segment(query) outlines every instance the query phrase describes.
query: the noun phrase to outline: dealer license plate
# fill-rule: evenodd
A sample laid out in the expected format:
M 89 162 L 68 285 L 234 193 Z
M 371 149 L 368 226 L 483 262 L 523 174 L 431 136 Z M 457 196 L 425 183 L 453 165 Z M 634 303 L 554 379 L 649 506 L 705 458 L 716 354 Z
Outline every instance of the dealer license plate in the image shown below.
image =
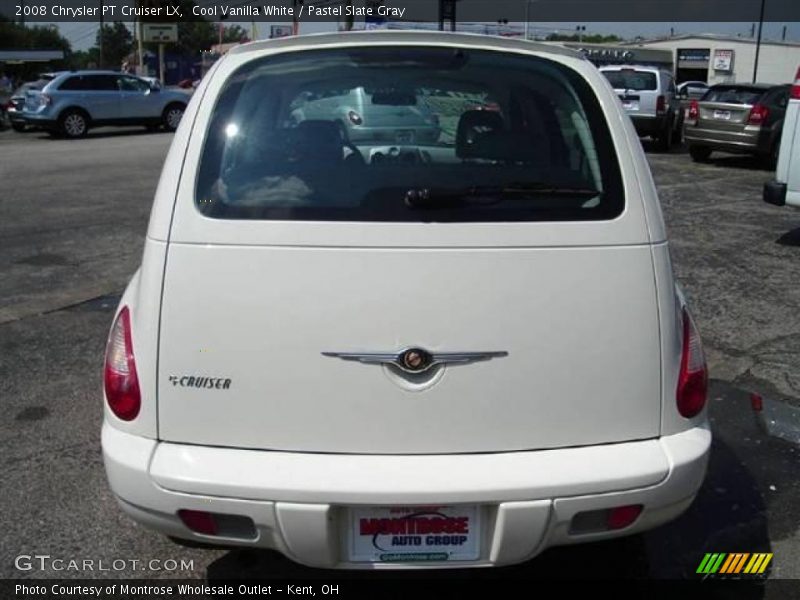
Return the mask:
M 474 504 L 454 506 L 389 507 L 357 507 L 349 509 L 349 559 L 353 562 L 437 562 L 478 560 L 480 552 L 480 508 Z

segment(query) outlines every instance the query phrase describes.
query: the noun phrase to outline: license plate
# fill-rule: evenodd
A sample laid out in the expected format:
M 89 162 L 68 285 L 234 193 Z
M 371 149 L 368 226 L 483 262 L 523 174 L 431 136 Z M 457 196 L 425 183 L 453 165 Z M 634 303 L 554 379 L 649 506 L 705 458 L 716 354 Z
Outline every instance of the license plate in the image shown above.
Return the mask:
M 639 101 L 635 100 L 624 100 L 622 101 L 623 107 L 624 109 L 638 111 L 639 109 Z
M 440 562 L 478 560 L 480 552 L 480 508 L 474 504 L 454 506 L 389 507 L 361 507 L 349 509 L 349 559 L 353 562 Z
M 395 138 L 396 143 L 403 144 L 412 144 L 414 141 L 414 131 L 397 131 Z
M 714 110 L 714 111 L 713 115 L 715 119 L 730 120 L 731 116 L 731 112 L 727 110 Z

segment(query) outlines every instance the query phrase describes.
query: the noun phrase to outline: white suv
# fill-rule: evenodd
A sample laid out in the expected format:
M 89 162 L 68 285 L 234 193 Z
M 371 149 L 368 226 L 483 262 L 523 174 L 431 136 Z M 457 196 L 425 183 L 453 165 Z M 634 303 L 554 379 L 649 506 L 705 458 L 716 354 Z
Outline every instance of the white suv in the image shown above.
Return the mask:
M 479 36 L 414 32 L 368 32 L 297 37 L 237 46 L 218 62 L 198 87 L 169 151 L 158 187 L 140 269 L 124 293 L 110 334 L 105 365 L 105 415 L 101 442 L 110 486 L 123 509 L 137 521 L 170 536 L 211 543 L 277 549 L 295 561 L 316 567 L 381 568 L 503 565 L 527 560 L 548 547 L 636 533 L 673 519 L 691 504 L 704 478 L 711 439 L 706 412 L 707 373 L 698 334 L 673 278 L 663 219 L 650 171 L 633 127 L 601 73 L 578 53 L 548 45 Z M 376 106 L 422 106 L 436 114 L 442 133 L 434 140 L 417 140 L 387 111 L 378 111 L 394 141 L 352 142 L 334 119 L 295 120 L 297 104 L 306 98 L 363 86 Z
M 764 184 L 763 197 L 764 201 L 778 206 L 788 205 L 800 208 L 800 67 L 798 69 L 794 83 L 791 87 L 780 139 L 775 179 Z

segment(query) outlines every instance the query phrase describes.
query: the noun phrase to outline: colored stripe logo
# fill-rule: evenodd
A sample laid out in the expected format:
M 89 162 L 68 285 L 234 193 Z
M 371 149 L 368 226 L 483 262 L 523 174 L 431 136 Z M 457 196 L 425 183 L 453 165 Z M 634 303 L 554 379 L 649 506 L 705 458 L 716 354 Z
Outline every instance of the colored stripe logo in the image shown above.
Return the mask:
M 773 553 L 706 553 L 703 559 L 697 569 L 696 573 L 701 574 L 763 574 L 773 557 Z

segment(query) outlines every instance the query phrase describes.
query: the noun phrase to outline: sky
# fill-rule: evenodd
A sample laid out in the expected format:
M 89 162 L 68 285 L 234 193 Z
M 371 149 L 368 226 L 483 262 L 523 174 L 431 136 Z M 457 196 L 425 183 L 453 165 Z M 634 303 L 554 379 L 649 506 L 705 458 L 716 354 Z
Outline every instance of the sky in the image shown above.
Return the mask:
M 645 38 L 665 36 L 669 35 L 671 26 L 676 35 L 688 33 L 716 33 L 749 37 L 753 23 L 711 23 L 707 22 L 697 23 L 688 22 L 678 23 L 629 22 L 619 23 L 581 23 L 531 23 L 532 34 L 543 36 L 553 32 L 573 33 L 577 25 L 586 25 L 586 34 L 615 34 L 627 39 L 632 39 L 639 35 Z M 56 23 L 62 34 L 71 42 L 73 50 L 86 50 L 94 45 L 99 24 L 95 22 L 74 22 L 72 23 Z M 766 40 L 781 40 L 783 26 L 787 26 L 787 41 L 800 41 L 800 22 L 788 23 L 765 23 L 762 36 Z M 305 22 L 300 25 L 300 34 L 316 33 L 336 30 L 336 23 L 321 23 Z M 271 22 L 257 22 L 256 26 L 258 40 L 269 37 Z M 229 23 L 225 24 L 238 24 L 250 33 L 251 22 Z M 487 23 L 486 27 L 491 33 L 496 24 Z M 521 28 L 523 23 L 511 24 Z M 276 21 L 275 25 L 287 25 Z

